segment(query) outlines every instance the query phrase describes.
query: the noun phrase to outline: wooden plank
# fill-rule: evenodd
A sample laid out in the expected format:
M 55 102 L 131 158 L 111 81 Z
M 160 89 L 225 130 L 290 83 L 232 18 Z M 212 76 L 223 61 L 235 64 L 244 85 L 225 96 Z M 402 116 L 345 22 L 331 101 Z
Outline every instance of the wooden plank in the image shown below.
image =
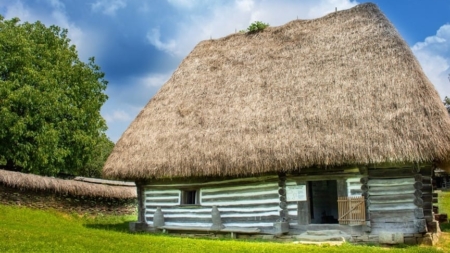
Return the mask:
M 336 180 L 337 182 L 337 195 L 338 197 L 342 197 L 347 196 L 347 183 L 345 179 L 340 179 Z
M 299 201 L 298 204 L 298 216 L 297 214 L 298 220 L 298 224 L 301 225 L 307 225 L 311 223 L 310 204 L 310 197 L 309 189 L 311 187 L 306 187 L 306 192 L 307 200 L 305 201 Z M 303 182 L 298 182 L 300 185 L 300 183 L 304 184 L 308 186 L 308 183 L 305 181 L 301 181 Z

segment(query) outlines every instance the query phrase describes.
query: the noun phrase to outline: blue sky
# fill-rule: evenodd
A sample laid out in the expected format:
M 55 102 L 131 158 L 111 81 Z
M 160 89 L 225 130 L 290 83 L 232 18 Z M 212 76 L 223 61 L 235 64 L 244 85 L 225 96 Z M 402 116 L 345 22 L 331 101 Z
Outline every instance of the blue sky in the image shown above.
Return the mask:
M 308 19 L 320 17 L 337 9 L 342 10 L 367 1 L 331 0 L 167 0 L 0 0 L 0 14 L 7 19 L 18 17 L 23 21 L 34 22 L 39 20 L 47 25 L 53 24 L 69 29 L 69 36 L 77 48 L 81 59 L 85 61 L 93 55 L 104 72 L 109 83 L 106 92 L 110 98 L 102 108 L 102 114 L 107 121 L 109 128 L 107 134 L 115 143 L 147 102 L 168 79 L 180 63 L 200 40 L 223 37 L 238 30 L 245 29 L 251 23 L 258 20 L 268 23 L 272 26 L 279 26 L 297 18 Z M 373 0 L 391 21 L 410 46 L 428 77 L 433 82 L 441 97 L 450 96 L 450 83 L 447 77 L 450 72 L 450 1 L 446 0 Z

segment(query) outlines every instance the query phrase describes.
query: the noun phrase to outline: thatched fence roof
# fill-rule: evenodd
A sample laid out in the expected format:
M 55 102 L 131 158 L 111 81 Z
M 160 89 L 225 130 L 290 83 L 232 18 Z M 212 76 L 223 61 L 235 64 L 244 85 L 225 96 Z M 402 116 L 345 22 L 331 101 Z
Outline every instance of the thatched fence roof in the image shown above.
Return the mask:
M 109 180 L 106 180 L 106 183 L 96 180 L 98 182 L 86 182 L 74 180 L 67 180 L 36 175 L 4 170 L 0 170 L 0 185 L 3 185 L 24 190 L 39 191 L 51 192 L 64 195 L 86 196 L 95 197 L 114 198 L 127 199 L 136 198 L 136 187 L 130 183 L 120 182 L 116 184 Z
M 450 119 L 434 87 L 427 78 L 407 44 L 375 4 L 362 4 L 351 9 L 332 13 L 315 20 L 296 20 L 279 27 L 270 27 L 261 32 L 252 34 L 234 34 L 220 39 L 203 41 L 185 58 L 170 79 L 148 103 L 118 141 L 104 168 L 106 177 L 127 179 L 208 176 L 240 176 L 283 171 L 291 171 L 313 166 L 323 167 L 350 164 L 370 164 L 386 162 L 433 162 L 448 159 L 450 152 Z

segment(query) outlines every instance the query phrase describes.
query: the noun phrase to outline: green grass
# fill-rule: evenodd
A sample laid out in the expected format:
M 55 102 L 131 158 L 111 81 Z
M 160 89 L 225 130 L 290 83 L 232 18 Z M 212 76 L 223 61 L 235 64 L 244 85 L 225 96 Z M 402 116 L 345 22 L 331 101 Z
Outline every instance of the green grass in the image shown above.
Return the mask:
M 289 243 L 257 242 L 251 242 L 232 240 L 197 239 L 174 237 L 163 235 L 145 234 L 141 233 L 133 234 L 128 232 L 128 222 L 136 218 L 132 216 L 110 216 L 82 217 L 51 211 L 46 211 L 0 205 L 0 252 L 169 252 L 173 253 L 180 252 L 269 252 L 353 252 L 357 253 L 364 252 L 443 252 L 435 248 L 423 247 L 392 248 L 388 249 L 374 246 L 362 246 L 346 244 L 339 246 L 308 246 Z
M 450 223 L 441 223 L 440 226 L 443 233 L 441 235 L 440 240 L 436 248 L 445 250 L 450 253 Z M 450 217 L 450 191 L 445 191 L 447 192 L 441 192 L 438 194 L 438 198 L 439 212 L 442 213 L 447 213 Z

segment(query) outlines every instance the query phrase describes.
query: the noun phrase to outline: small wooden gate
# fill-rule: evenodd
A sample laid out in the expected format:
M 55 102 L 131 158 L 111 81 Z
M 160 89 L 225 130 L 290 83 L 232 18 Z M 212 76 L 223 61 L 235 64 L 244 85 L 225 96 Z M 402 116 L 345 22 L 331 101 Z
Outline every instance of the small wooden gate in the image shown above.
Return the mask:
M 365 224 L 365 200 L 363 196 L 359 196 L 355 197 L 338 197 L 339 224 L 348 225 L 361 225 Z

